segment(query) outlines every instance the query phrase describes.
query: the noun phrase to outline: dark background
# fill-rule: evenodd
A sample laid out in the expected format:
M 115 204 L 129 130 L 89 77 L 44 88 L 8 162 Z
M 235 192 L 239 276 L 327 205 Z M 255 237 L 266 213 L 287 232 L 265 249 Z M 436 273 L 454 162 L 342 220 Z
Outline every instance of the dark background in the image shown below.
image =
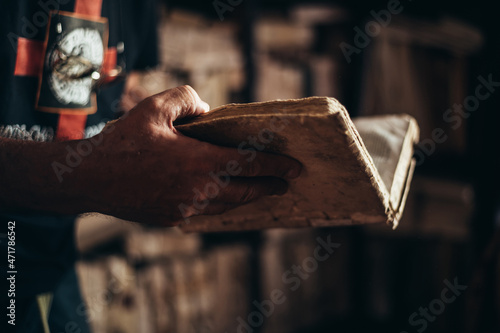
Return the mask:
M 309 230 L 302 237 L 298 234 L 284 235 L 277 243 L 265 232 L 226 233 L 202 235 L 203 249 L 201 256 L 210 257 L 214 252 L 243 247 L 250 252 L 245 262 L 234 263 L 234 281 L 244 286 L 247 296 L 239 302 L 247 303 L 249 311 L 254 309 L 251 301 L 268 299 L 267 281 L 261 277 L 272 271 L 280 272 L 310 253 L 310 239 L 331 234 L 342 244 L 338 254 L 319 269 L 312 282 L 308 280 L 309 292 L 291 294 L 287 312 L 275 315 L 253 332 L 417 332 L 420 327 L 409 325 L 409 316 L 439 298 L 447 280 L 467 286 L 467 290 L 428 323 L 425 332 L 500 332 L 500 191 L 500 155 L 497 146 L 500 141 L 500 92 L 495 92 L 464 122 L 466 143 L 463 152 L 440 151 L 430 156 L 416 169 L 408 204 L 400 228 L 389 232 L 365 226 Z M 401 2 L 405 9 L 400 16 L 426 22 L 436 22 L 443 18 L 453 18 L 478 29 L 484 38 L 481 48 L 466 57 L 465 96 L 474 94 L 478 77 L 492 75 L 493 81 L 500 81 L 500 38 L 498 32 L 499 15 L 493 4 L 487 1 L 466 2 L 414 0 Z M 226 20 L 235 24 L 245 60 L 245 83 L 241 91 L 232 95 L 233 102 L 251 102 L 257 99 L 256 85 L 257 69 L 254 29 L 260 17 L 267 15 L 286 17 L 295 5 L 312 3 L 307 1 L 267 1 L 243 0 L 224 15 Z M 323 1 L 314 4 L 332 4 L 348 12 L 347 19 L 316 28 L 312 52 L 339 56 L 338 44 L 343 40 L 352 44 L 355 35 L 353 28 L 371 20 L 370 11 L 386 10 L 388 1 Z M 364 51 L 360 56 L 354 56 L 351 64 L 340 60 L 339 99 L 354 117 L 362 113 L 360 100 L 365 86 L 365 65 L 370 53 Z M 198 14 L 214 22 L 220 21 L 212 1 L 176 0 L 159 2 L 171 10 L 180 9 Z M 446 232 L 427 232 L 417 224 L 451 224 L 458 218 L 464 219 L 463 236 L 457 238 Z M 450 104 L 444 97 L 447 87 L 431 86 L 430 95 L 444 102 L 434 109 L 421 111 L 440 116 Z M 121 251 L 119 243 L 101 249 L 97 257 Z M 448 59 L 440 49 L 428 51 L 429 59 Z M 278 252 L 281 256 L 283 267 L 274 267 L 267 262 Z M 458 200 L 461 190 L 470 188 L 471 202 Z M 142 262 L 134 267 L 138 275 L 144 274 L 151 263 Z M 91 264 L 97 259 L 94 251 L 86 260 Z M 304 95 L 312 94 L 306 81 Z M 170 273 L 169 263 L 164 263 L 162 269 Z M 433 73 L 422 67 L 422 76 Z M 192 331 L 202 331 L 194 322 Z M 470 215 L 461 211 L 470 206 Z M 298 248 L 307 249 L 297 255 Z M 191 258 L 184 261 L 189 267 Z M 228 283 L 226 290 L 233 290 Z

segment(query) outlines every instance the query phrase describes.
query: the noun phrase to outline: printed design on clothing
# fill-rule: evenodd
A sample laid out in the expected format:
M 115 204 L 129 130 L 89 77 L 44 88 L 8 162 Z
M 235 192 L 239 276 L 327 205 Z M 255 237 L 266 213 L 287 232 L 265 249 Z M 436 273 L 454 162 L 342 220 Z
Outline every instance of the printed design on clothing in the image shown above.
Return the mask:
M 102 38 L 97 30 L 86 28 L 78 28 L 65 35 L 60 42 L 55 44 L 47 56 L 47 62 L 46 66 L 53 69 L 48 78 L 50 88 L 56 99 L 62 104 L 66 105 L 70 103 L 78 104 L 84 106 L 90 102 L 90 96 L 93 80 L 92 75 L 98 72 L 103 63 L 104 50 Z
M 92 90 L 94 83 L 100 78 L 106 52 L 107 38 L 107 18 L 94 18 L 72 13 L 60 12 L 52 14 L 47 30 L 44 63 L 39 80 L 39 90 L 37 96 L 37 110 L 56 113 L 87 114 L 96 112 L 95 94 Z
M 51 127 L 35 125 L 30 128 L 25 124 L 15 124 L 13 125 L 0 125 L 0 137 L 14 139 L 31 141 L 44 142 L 49 142 L 53 141 L 55 136 L 55 130 Z M 85 129 L 83 134 L 83 138 L 89 138 L 98 135 L 106 125 L 107 121 L 104 121 L 94 125 L 89 126 Z

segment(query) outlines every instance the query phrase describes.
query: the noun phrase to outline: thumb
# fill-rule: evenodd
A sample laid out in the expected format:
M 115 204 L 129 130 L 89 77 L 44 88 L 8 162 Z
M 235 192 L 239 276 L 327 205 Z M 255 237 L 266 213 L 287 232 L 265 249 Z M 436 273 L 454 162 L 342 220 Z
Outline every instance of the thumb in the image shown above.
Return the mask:
M 209 111 L 210 107 L 206 102 L 202 101 L 196 91 L 190 85 L 187 85 L 167 90 L 155 96 L 157 97 L 164 108 L 168 107 L 168 113 L 169 123 L 171 124 L 176 120 L 188 117 L 193 117 Z

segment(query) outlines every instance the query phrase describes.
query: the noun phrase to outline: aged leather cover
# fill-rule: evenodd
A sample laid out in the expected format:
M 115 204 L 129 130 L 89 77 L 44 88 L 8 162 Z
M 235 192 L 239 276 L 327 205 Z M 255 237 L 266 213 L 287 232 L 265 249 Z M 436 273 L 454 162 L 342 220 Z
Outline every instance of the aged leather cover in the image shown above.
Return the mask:
M 336 99 L 325 97 L 313 97 L 297 100 L 282 100 L 259 103 L 225 105 L 182 124 L 176 124 L 176 128 L 186 135 L 222 146 L 249 148 L 250 137 L 261 138 L 264 151 L 288 155 L 300 161 L 304 167 L 300 177 L 290 182 L 289 192 L 283 196 L 267 197 L 232 210 L 220 215 L 191 217 L 182 222 L 181 227 L 184 231 L 206 232 L 235 231 L 281 227 L 285 228 L 348 225 L 374 223 L 385 223 L 395 227 L 401 215 L 414 166 L 412 162 L 413 145 L 418 139 L 418 127 L 414 119 L 405 115 L 377 117 L 361 120 L 361 125 L 367 133 L 367 139 L 373 144 L 371 149 L 380 167 L 384 168 L 384 180 L 379 172 L 359 133 L 344 107 Z

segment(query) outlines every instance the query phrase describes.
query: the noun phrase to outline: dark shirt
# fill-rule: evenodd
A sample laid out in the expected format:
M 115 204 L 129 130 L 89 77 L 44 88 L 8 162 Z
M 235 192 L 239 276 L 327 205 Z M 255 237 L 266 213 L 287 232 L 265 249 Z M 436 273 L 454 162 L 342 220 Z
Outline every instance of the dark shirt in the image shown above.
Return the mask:
M 41 107 L 37 105 L 37 94 L 40 89 L 40 101 L 52 92 L 52 102 L 64 105 L 66 97 L 72 98 L 71 91 L 66 90 L 63 80 L 56 86 L 47 78 L 48 89 L 39 88 L 41 72 L 50 73 L 58 60 L 55 49 L 59 44 L 43 45 L 50 30 L 46 28 L 50 10 L 59 9 L 52 13 L 61 15 L 67 11 L 71 17 L 76 9 L 80 14 L 86 11 L 85 6 L 96 6 L 97 0 L 39 0 L 10 0 L 2 3 L 0 17 L 0 136 L 26 140 L 51 141 L 56 139 L 60 124 L 60 114 L 40 111 Z M 28 211 L 20 214 L 0 213 L 0 246 L 3 258 L 0 262 L 3 284 L 6 280 L 5 275 L 8 270 L 7 249 L 8 221 L 15 221 L 15 239 L 16 301 L 18 305 L 17 322 L 23 320 L 25 304 L 32 301 L 37 294 L 55 290 L 59 282 L 67 271 L 72 268 L 77 256 L 74 239 L 74 217 Z M 99 18 L 82 16 L 85 21 L 99 21 L 104 28 L 100 37 L 109 50 L 117 50 L 112 62 L 127 72 L 155 67 L 157 62 L 156 7 L 154 0 L 103 0 Z M 125 82 L 116 80 L 103 86 L 96 91 L 96 112 L 85 117 L 85 137 L 96 135 L 107 121 L 116 118 L 118 102 Z M 99 45 L 92 45 L 92 34 L 85 32 L 85 27 L 71 35 L 70 25 L 64 25 L 60 39 L 67 50 L 75 50 L 75 54 L 99 58 Z M 7 301 L 7 285 L 2 291 L 2 309 Z M 33 64 L 38 62 L 41 71 L 33 70 Z M 80 86 L 72 85 L 77 93 L 82 92 Z M 74 107 L 79 103 L 74 101 L 67 105 Z M 23 65 L 21 59 L 23 55 L 28 59 Z M 2 313 L 2 322 L 6 321 L 6 316 Z M 78 29 L 78 20 L 72 21 Z M 109 24 L 109 36 L 106 30 L 106 24 Z M 42 45 L 44 52 L 37 54 Z M 104 26 L 102 18 L 108 18 Z M 2 207 L 2 211 L 8 211 L 8 207 Z M 23 49 L 21 43 L 29 46 Z M 30 191 L 26 188 L 20 191 Z

